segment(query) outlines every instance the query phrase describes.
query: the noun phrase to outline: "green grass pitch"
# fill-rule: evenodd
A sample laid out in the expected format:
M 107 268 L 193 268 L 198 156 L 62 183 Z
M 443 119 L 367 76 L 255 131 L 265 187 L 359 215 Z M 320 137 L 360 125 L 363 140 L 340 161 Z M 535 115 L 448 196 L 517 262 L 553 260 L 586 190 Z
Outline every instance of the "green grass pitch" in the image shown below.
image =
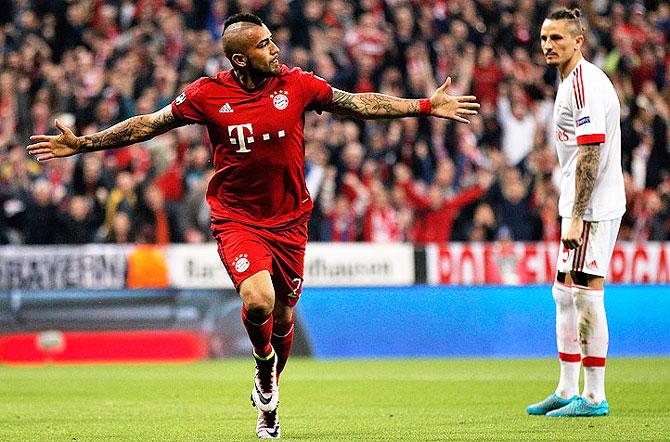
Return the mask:
M 558 364 L 555 360 L 329 360 L 296 359 L 290 361 L 281 383 L 280 412 L 283 440 L 292 441 L 611 441 L 670 440 L 670 358 L 632 359 L 610 358 L 607 371 L 608 398 L 612 413 L 610 417 L 570 419 L 526 415 L 525 406 L 550 394 L 557 380 Z M 231 360 L 182 365 L 43 367 L 0 367 L 0 441 L 254 441 L 256 413 L 249 401 L 253 370 L 253 361 Z

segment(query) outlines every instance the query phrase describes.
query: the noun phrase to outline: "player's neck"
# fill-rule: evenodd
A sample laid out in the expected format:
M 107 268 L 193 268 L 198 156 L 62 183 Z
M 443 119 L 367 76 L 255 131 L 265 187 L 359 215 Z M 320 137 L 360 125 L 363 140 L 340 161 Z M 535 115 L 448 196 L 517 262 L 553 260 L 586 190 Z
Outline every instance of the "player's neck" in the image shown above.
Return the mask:
M 237 81 L 244 89 L 249 90 L 255 90 L 260 88 L 265 85 L 269 78 L 264 76 L 255 77 L 248 72 L 235 69 L 233 69 L 233 75 Z
M 583 58 L 581 52 L 582 51 L 577 50 L 573 56 L 563 65 L 559 65 L 558 68 L 561 79 L 561 81 L 565 79 L 574 69 L 579 62 Z

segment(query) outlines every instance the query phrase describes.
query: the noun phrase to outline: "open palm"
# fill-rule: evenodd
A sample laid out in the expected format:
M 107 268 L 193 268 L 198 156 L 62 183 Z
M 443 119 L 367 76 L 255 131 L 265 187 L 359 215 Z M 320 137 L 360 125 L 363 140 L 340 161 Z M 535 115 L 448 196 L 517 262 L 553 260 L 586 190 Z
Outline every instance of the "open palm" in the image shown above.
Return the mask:
M 448 77 L 444 84 L 438 88 L 430 99 L 431 105 L 431 115 L 439 117 L 452 119 L 459 122 L 469 124 L 469 121 L 462 116 L 469 115 L 477 115 L 477 110 L 480 106 L 476 101 L 476 96 L 451 96 L 447 94 L 447 90 L 451 84 L 451 77 Z
M 56 118 L 55 124 L 60 133 L 57 135 L 32 135 L 29 140 L 36 142 L 26 147 L 29 154 L 34 155 L 38 161 L 43 161 L 59 157 L 64 157 L 71 156 L 79 152 L 78 147 L 79 142 L 78 139 L 69 128 L 65 126 Z

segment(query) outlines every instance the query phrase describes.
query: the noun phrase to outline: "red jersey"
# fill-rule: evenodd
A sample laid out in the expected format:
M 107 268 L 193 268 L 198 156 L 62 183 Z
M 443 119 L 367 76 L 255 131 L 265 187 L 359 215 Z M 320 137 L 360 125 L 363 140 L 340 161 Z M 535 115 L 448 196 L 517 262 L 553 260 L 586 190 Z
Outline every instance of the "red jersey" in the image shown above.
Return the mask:
M 259 227 L 273 228 L 294 226 L 308 219 L 313 206 L 305 181 L 304 150 L 304 111 L 309 110 L 319 111 L 332 102 L 332 89 L 325 80 L 298 68 L 290 69 L 283 65 L 280 74 L 270 78 L 262 88 L 251 91 L 244 89 L 230 70 L 218 73 L 215 77 L 203 77 L 190 84 L 172 103 L 172 110 L 176 117 L 187 121 L 206 125 L 214 151 L 215 174 L 208 185 L 207 200 L 211 208 L 212 222 L 231 220 Z

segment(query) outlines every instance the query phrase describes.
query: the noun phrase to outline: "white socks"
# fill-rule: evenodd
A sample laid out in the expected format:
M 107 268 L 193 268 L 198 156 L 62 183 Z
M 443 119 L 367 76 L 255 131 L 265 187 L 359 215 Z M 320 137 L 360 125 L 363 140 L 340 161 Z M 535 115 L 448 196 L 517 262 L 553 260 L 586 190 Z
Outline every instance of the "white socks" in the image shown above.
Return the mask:
M 555 280 L 552 290 L 553 297 L 556 304 L 556 337 L 560 363 L 560 373 L 559 382 L 555 392 L 556 395 L 564 399 L 568 399 L 579 394 L 579 378 L 581 362 L 581 355 L 577 332 L 577 312 L 573 299 L 572 288 Z
M 575 305 L 578 312 L 578 326 L 579 340 L 581 348 L 582 362 L 584 366 L 584 389 L 582 395 L 589 404 L 600 404 L 605 398 L 605 389 L 604 385 L 605 367 L 609 338 L 604 301 L 604 290 L 577 286 L 572 286 L 572 293 Z
M 604 302 L 604 290 L 577 286 L 568 286 L 555 280 L 552 290 L 553 297 L 556 304 L 556 335 L 560 364 L 560 373 L 559 382 L 554 394 L 566 400 L 579 393 L 580 361 L 584 367 L 584 389 L 582 395 L 590 404 L 599 404 L 606 399 L 604 382 L 605 368 L 609 337 Z
M 602 401 L 606 400 L 605 393 L 605 386 L 604 382 L 605 376 L 605 367 L 584 366 L 584 390 L 582 395 L 588 403 L 596 405 L 600 404 Z

